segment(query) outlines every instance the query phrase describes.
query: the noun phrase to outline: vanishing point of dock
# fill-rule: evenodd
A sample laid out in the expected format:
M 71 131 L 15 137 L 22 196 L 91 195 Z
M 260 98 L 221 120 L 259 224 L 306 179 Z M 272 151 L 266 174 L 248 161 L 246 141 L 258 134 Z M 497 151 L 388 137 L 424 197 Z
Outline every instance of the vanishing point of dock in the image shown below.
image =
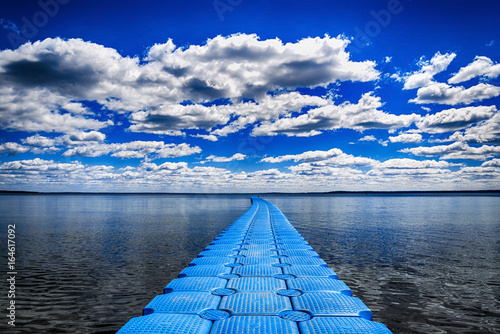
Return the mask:
M 372 321 L 372 312 L 357 298 L 352 296 L 351 290 L 337 276 L 294 228 L 278 208 L 272 204 L 257 197 L 252 197 L 252 206 L 224 231 L 179 274 L 179 278 L 172 281 L 164 288 L 164 294 L 156 297 L 144 308 L 143 316 L 132 318 L 117 334 L 155 333 L 198 334 L 286 334 L 323 334 L 327 333 L 360 334 L 366 333 L 383 334 L 392 333 L 382 324 Z

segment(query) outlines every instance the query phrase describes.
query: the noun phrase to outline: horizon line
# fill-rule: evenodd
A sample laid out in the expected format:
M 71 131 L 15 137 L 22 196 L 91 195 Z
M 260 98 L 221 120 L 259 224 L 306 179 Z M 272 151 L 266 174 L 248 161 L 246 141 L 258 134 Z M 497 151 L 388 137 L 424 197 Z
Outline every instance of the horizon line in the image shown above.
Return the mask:
M 199 193 L 191 192 L 85 192 L 63 191 L 52 192 L 42 191 L 7 190 L 0 190 L 0 194 L 49 194 L 88 195 L 256 195 L 254 194 L 263 195 L 312 195 L 357 194 L 417 194 L 462 193 L 496 193 L 500 194 L 500 189 L 494 189 L 492 190 L 414 190 L 376 191 L 372 190 L 368 191 L 338 191 L 316 192 L 233 192 L 229 193 L 219 192 Z

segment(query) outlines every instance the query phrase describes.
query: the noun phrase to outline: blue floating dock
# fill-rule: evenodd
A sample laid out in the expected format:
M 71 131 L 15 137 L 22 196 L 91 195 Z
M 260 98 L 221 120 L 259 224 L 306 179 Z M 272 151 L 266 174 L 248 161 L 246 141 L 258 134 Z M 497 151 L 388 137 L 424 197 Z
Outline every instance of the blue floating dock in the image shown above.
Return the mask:
M 371 321 L 372 313 L 358 298 L 352 297 L 352 291 L 337 276 L 295 229 L 276 206 L 257 197 L 252 197 L 252 206 L 225 230 L 192 261 L 189 266 L 179 273 L 179 278 L 171 281 L 164 289 L 164 294 L 156 297 L 143 309 L 143 316 L 133 318 L 119 330 L 117 334 L 157 334 L 161 333 L 180 334 L 326 334 L 330 333 L 349 334 L 388 334 L 392 333 L 382 324 Z

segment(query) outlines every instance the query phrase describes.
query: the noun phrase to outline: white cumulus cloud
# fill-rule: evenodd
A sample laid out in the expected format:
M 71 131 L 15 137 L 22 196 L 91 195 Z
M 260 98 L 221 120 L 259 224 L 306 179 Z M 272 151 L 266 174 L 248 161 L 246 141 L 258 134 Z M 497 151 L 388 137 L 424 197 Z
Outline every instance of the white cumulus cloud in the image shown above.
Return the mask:
M 390 136 L 388 140 L 392 143 L 398 142 L 407 143 L 420 143 L 422 140 L 422 135 L 417 133 L 402 133 L 397 136 Z
M 122 158 L 143 158 L 147 156 L 162 158 L 169 158 L 186 156 L 202 152 L 198 146 L 191 147 L 189 144 L 184 143 L 178 144 L 166 144 L 161 141 L 134 141 L 126 143 L 98 144 L 91 144 L 79 146 L 70 149 L 63 153 L 64 157 L 79 156 L 96 157 L 110 154 L 115 157 Z
M 267 135 L 272 136 L 280 134 L 284 134 L 288 136 L 312 136 L 320 134 L 322 131 L 346 128 L 361 131 L 368 129 L 394 129 L 408 126 L 421 117 L 417 114 L 403 115 L 390 114 L 379 109 L 383 106 L 380 97 L 374 96 L 372 92 L 363 94 L 357 103 L 345 102 L 339 105 L 329 104 L 325 106 L 311 109 L 305 113 L 295 117 L 288 115 L 277 120 L 264 122 L 260 126 L 253 128 L 252 135 Z
M 447 68 L 456 56 L 456 53 L 450 53 L 442 54 L 438 51 L 429 62 L 422 59 L 417 63 L 421 68 L 417 71 L 394 76 L 394 77 L 398 78 L 404 82 L 404 88 L 405 90 L 428 86 L 434 83 L 433 79 L 434 75 L 435 75 L 447 69 Z
M 237 34 L 225 37 L 220 36 L 207 40 L 205 45 L 192 45 L 187 48 L 177 48 L 171 40 L 164 44 L 157 44 L 150 49 L 147 61 L 162 63 L 164 71 L 176 74 L 182 79 L 184 93 L 191 99 L 213 99 L 219 97 L 237 98 L 242 97 L 253 98 L 279 88 L 313 87 L 326 85 L 337 80 L 346 81 L 371 81 L 379 78 L 379 73 L 375 68 L 375 62 L 369 61 L 357 62 L 351 61 L 345 49 L 350 41 L 342 37 L 334 38 L 328 36 L 302 39 L 294 43 L 284 43 L 278 39 L 260 40 L 256 34 Z
M 207 160 L 202 162 L 204 163 L 209 161 L 212 162 L 223 162 L 240 161 L 245 159 L 246 157 L 247 159 L 247 155 L 241 154 L 242 153 L 237 153 L 230 157 L 223 157 L 212 155 L 209 156 L 205 159 Z
M 359 141 L 377 141 L 376 137 L 372 135 L 367 135 L 359 139 Z
M 480 101 L 498 96 L 500 95 L 500 87 L 495 86 L 488 84 L 480 83 L 469 88 L 462 87 L 464 86 L 453 87 L 445 83 L 435 83 L 418 89 L 416 98 L 409 101 L 418 104 L 428 104 L 432 103 L 450 105 L 465 104 L 469 104 L 476 101 Z
M 460 68 L 460 70 L 453 77 L 448 80 L 448 83 L 455 84 L 467 81 L 479 76 L 486 77 L 490 79 L 494 79 L 500 75 L 500 64 L 495 64 L 490 58 L 482 56 L 476 56 L 473 62 L 464 67 Z
M 304 163 L 308 163 L 308 166 L 317 165 L 346 166 L 367 166 L 375 164 L 375 160 L 364 157 L 356 157 L 352 155 L 344 153 L 343 151 L 337 148 L 333 148 L 327 151 L 318 150 L 314 151 L 307 151 L 299 154 L 278 156 L 276 157 L 267 157 L 262 159 L 261 162 L 276 163 L 280 163 L 286 161 L 291 161 Z
M 123 57 L 114 49 L 79 39 L 51 38 L 23 45 L 17 49 L 0 51 L 0 104 L 7 107 L 0 109 L 0 127 L 5 130 L 65 133 L 98 130 L 115 124 L 110 120 L 97 120 L 94 110 L 88 109 L 82 101 L 95 101 L 112 112 L 125 113 L 131 117 L 132 131 L 174 135 L 184 135 L 183 130 L 198 128 L 208 130 L 219 125 L 218 132 L 206 134 L 208 140 L 237 131 L 252 123 L 263 118 L 264 112 L 255 112 L 261 108 L 273 109 L 273 103 L 283 104 L 271 115 L 282 114 L 283 108 L 299 111 L 309 97 L 301 98 L 297 92 L 287 105 L 274 96 L 271 102 L 267 93 L 305 87 L 325 86 L 338 81 L 372 81 L 380 78 L 374 61 L 353 61 L 345 50 L 350 41 L 343 37 L 308 37 L 295 42 L 285 43 L 278 39 L 261 40 L 256 34 L 236 34 L 208 39 L 205 44 L 176 47 L 171 39 L 166 43 L 153 45 L 144 59 Z M 229 103 L 209 106 L 203 103 L 226 98 Z M 252 99 L 260 107 L 255 108 L 249 103 L 241 103 L 243 99 Z M 192 104 L 179 104 L 190 100 Z M 228 124 L 231 116 L 234 122 Z
M 383 168 L 409 169 L 413 169 L 418 168 L 416 169 L 427 168 L 444 168 L 452 166 L 450 163 L 445 161 L 427 160 L 417 160 L 405 158 L 399 158 L 397 159 L 390 159 L 380 163 L 375 166 L 375 167 L 380 169 Z
M 449 145 L 440 145 L 425 147 L 406 148 L 399 151 L 405 153 L 410 153 L 417 156 L 440 156 L 440 159 L 447 160 L 455 160 L 459 159 L 472 160 L 485 160 L 493 157 L 496 155 L 500 154 L 500 146 L 487 145 L 477 146 L 479 147 L 470 146 L 466 143 L 460 142 L 456 142 Z
M 17 154 L 24 153 L 30 150 L 30 148 L 26 146 L 13 142 L 9 142 L 1 144 L 0 145 L 0 154 L 5 153 L 9 155 L 13 155 Z
M 424 116 L 420 120 L 416 122 L 416 125 L 421 131 L 429 133 L 439 133 L 455 131 L 466 128 L 476 123 L 492 118 L 497 111 L 496 106 L 479 106 L 477 107 L 467 107 L 455 109 L 456 108 L 447 109 L 434 114 Z

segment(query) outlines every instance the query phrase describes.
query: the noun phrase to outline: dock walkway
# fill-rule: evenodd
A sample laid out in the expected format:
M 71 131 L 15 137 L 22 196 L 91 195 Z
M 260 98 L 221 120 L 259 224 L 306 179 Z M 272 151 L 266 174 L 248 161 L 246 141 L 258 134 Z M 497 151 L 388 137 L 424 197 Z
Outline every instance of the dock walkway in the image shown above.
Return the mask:
M 141 317 L 132 318 L 117 334 L 147 333 L 218 334 L 286 334 L 323 334 L 327 333 L 360 334 L 364 333 L 385 334 L 392 333 L 382 324 L 371 321 L 372 313 L 358 298 L 352 297 L 351 291 L 327 265 L 294 228 L 276 206 L 257 197 L 252 197 L 252 207 L 224 231 L 179 274 L 179 278 L 172 281 L 164 288 L 164 294 L 156 297 L 146 306 Z

